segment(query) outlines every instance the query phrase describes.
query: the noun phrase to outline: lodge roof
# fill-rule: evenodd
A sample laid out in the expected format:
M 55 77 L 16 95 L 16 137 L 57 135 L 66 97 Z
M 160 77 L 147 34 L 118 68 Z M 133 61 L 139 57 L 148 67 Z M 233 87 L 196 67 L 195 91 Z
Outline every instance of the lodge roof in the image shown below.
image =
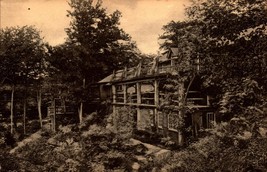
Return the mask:
M 178 57 L 178 48 L 170 48 L 162 54 L 163 55 L 159 57 L 159 61 L 162 62 L 170 60 L 171 58 Z
M 142 64 L 142 62 L 141 62 L 135 67 L 130 68 L 126 68 L 122 70 L 118 70 L 109 75 L 98 82 L 100 84 L 105 84 L 113 82 L 119 82 L 140 79 L 165 75 L 168 73 L 173 72 L 171 64 L 169 64 L 169 66 L 160 67 L 160 63 L 161 64 L 165 63 L 173 59 L 177 58 L 178 54 L 178 48 L 170 48 L 160 56 L 154 58 L 153 62 L 152 62 L 148 64 Z

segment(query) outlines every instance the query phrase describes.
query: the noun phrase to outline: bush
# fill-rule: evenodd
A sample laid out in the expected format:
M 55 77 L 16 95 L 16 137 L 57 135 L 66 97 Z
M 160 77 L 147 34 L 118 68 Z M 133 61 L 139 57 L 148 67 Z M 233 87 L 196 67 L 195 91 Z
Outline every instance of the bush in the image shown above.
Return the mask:
M 108 119 L 108 124 L 107 128 L 113 132 L 116 133 L 117 136 L 122 138 L 126 140 L 132 137 L 133 135 L 134 130 L 135 126 L 134 113 L 133 109 L 130 108 L 132 107 L 120 107 L 122 108 L 117 108 L 117 110 L 116 114 L 111 114 L 109 118 Z
M 6 151 L 5 151 L 2 149 L 0 153 L 0 171 L 15 171 L 21 168 L 20 167 L 18 160 L 17 159 L 17 158 L 11 155 Z
M 263 127 L 258 126 L 266 126 L 263 123 L 255 125 L 255 124 L 243 117 L 235 117 L 229 122 L 225 122 L 217 125 L 215 129 L 211 131 L 212 135 L 205 137 L 194 143 L 182 151 L 178 152 L 174 152 L 169 162 L 166 163 L 163 168 L 169 171 L 213 171 L 266 171 L 267 167 L 267 146 L 265 143 L 267 142 L 267 138 L 263 131 Z M 262 131 L 262 134 L 259 134 L 259 131 Z

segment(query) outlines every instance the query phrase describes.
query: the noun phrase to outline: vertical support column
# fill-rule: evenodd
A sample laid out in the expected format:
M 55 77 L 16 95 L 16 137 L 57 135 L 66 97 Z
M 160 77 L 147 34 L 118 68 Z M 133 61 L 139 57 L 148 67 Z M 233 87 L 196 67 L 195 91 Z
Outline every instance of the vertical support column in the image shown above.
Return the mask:
M 115 85 L 112 85 L 112 104 L 113 102 L 112 107 L 113 111 L 113 115 L 115 115 L 116 111 L 115 107 L 116 109 L 115 105 L 116 101 L 116 89 Z
M 137 89 L 137 104 L 141 104 L 141 83 L 139 82 L 135 83 L 138 85 L 136 85 Z
M 200 61 L 199 56 L 196 60 L 196 68 L 198 74 L 200 71 Z
M 157 109 L 159 105 L 159 89 L 158 84 L 159 86 L 159 82 L 160 81 L 156 80 L 154 82 L 154 103 L 156 107 L 154 110 L 154 124 L 156 127 L 157 129 L 158 123 L 158 111 Z
M 137 129 L 140 129 L 140 122 L 141 118 L 140 107 L 139 105 L 141 104 L 141 83 L 139 82 L 136 83 L 137 93 L 137 105 L 138 103 L 137 108 Z
M 127 102 L 127 88 L 126 84 L 124 84 L 122 85 L 123 89 L 124 103 L 125 105 Z
M 10 114 L 11 124 L 11 134 L 15 133 L 14 132 L 14 95 L 15 87 L 13 84 L 12 89 L 11 96 L 10 109 L 10 113 L 11 115 Z
M 111 124 L 111 125 L 116 126 L 116 120 L 113 119 L 115 119 L 116 111 L 116 104 L 115 106 L 116 100 L 116 86 L 114 85 L 112 85 L 112 117 L 113 115 L 111 122 L 110 120 Z
M 211 96 L 207 95 L 207 104 L 206 102 L 207 106 L 210 106 L 210 97 Z
M 53 117 L 51 119 L 52 127 L 52 131 L 55 132 L 56 130 L 56 100 L 54 97 L 53 104 L 53 113 L 51 117 Z
M 184 83 L 179 83 L 178 94 L 179 92 L 178 103 L 179 107 L 185 106 L 185 102 L 184 97 L 185 99 L 184 94 L 185 96 L 184 91 L 185 93 Z M 178 130 L 178 144 L 181 145 L 183 144 L 183 136 L 181 130 Z M 177 115 L 182 116 L 183 119 L 184 117 L 184 109 L 180 110 L 179 109 L 179 114 Z

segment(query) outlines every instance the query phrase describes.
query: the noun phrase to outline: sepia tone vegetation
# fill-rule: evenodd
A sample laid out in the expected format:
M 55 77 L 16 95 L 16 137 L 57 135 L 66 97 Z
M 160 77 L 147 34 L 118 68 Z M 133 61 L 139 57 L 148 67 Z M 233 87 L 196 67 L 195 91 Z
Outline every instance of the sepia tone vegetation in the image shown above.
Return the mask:
M 202 138 L 192 139 L 183 147 L 171 147 L 172 143 L 168 138 L 136 131 L 132 107 L 123 107 L 114 114 L 110 115 L 110 101 L 99 102 L 98 106 L 92 106 L 92 87 L 97 82 L 114 71 L 136 66 L 140 62 L 151 61 L 148 55 L 141 54 L 132 38 L 119 27 L 121 15 L 119 11 L 109 14 L 102 6 L 102 1 L 93 4 L 93 0 L 69 0 L 69 4 L 72 9 L 67 12 L 72 21 L 66 30 L 68 37 L 65 43 L 54 47 L 45 42 L 40 35 L 40 31 L 33 26 L 3 28 L 0 32 L 0 93 L 1 97 L 0 136 L 0 171 L 112 171 L 116 170 L 129 171 L 135 169 L 142 171 L 266 171 L 267 167 L 267 129 L 267 6 L 266 0 L 192 0 L 191 6 L 186 9 L 187 20 L 183 21 L 172 21 L 163 26 L 164 33 L 159 37 L 163 42 L 160 49 L 165 50 L 171 47 L 178 48 L 180 62 L 175 66 L 178 76 L 169 75 L 164 87 L 169 98 L 164 100 L 167 105 L 176 92 L 169 90 L 177 90 L 177 83 L 193 77 L 197 73 L 191 64 L 197 60 L 201 66 L 198 74 L 203 82 L 201 88 L 212 93 L 213 98 L 211 102 L 215 112 L 222 116 L 221 123 L 215 124 L 213 128 L 204 130 Z M 141 144 L 133 145 L 129 142 L 133 137 L 148 143 L 152 143 L 163 149 L 173 149 L 167 158 L 159 160 L 154 157 L 146 156 L 147 149 Z M 56 106 L 58 99 L 65 110 L 63 115 L 57 117 L 56 132 L 50 132 L 48 106 Z M 184 129 L 184 119 L 177 119 L 176 128 Z M 146 161 L 139 161 L 137 157 L 143 155 Z M 180 99 L 180 104 L 184 107 L 184 100 Z M 67 119 L 67 111 L 71 117 Z

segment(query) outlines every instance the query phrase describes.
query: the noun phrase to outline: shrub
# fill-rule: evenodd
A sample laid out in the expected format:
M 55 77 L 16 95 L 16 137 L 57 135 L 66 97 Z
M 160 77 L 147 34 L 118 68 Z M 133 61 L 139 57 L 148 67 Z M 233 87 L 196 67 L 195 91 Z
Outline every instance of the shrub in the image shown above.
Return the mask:
M 130 108 L 132 107 L 120 107 L 122 108 L 118 108 L 116 113 L 115 114 L 111 114 L 108 120 L 108 121 L 110 124 L 107 128 L 113 132 L 117 134 L 117 136 L 127 140 L 133 136 L 133 132 L 135 127 L 134 113 L 133 109 Z
M 17 158 L 9 154 L 7 151 L 1 150 L 0 157 L 0 171 L 15 171 L 21 168 L 20 167 L 18 160 L 17 159 Z
M 266 126 L 263 121 L 256 124 L 252 121 L 244 117 L 234 117 L 231 121 L 222 123 L 216 126 L 214 130 L 211 130 L 212 135 L 207 136 L 192 144 L 188 147 L 182 151 L 178 152 L 174 152 L 169 162 L 166 163 L 163 168 L 168 171 L 238 171 L 266 171 L 267 167 L 267 151 L 266 153 L 267 148 L 266 141 L 267 143 L 267 138 L 264 133 L 260 134 L 259 131 L 263 132 L 264 128 L 263 126 Z

